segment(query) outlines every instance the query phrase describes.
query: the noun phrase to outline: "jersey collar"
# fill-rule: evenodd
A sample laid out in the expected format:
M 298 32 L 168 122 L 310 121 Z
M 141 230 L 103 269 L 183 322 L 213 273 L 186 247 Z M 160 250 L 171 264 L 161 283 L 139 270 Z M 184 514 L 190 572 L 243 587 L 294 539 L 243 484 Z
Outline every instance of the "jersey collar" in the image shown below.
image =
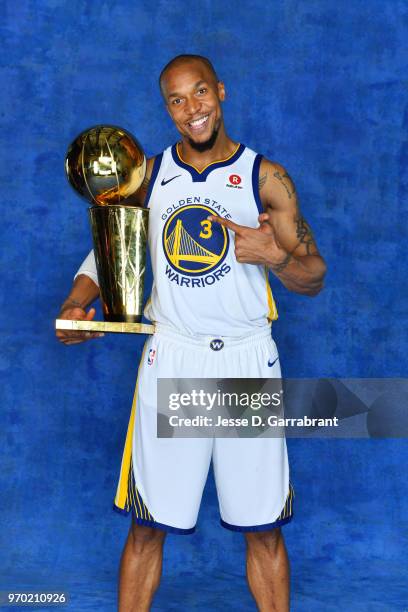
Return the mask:
M 223 160 L 212 162 L 205 167 L 202 171 L 198 171 L 194 166 L 185 162 L 181 157 L 178 151 L 178 143 L 173 145 L 171 150 L 173 159 L 176 164 L 190 173 L 192 177 L 193 182 L 204 182 L 213 170 L 233 164 L 242 154 L 246 146 L 240 143 L 230 157 Z

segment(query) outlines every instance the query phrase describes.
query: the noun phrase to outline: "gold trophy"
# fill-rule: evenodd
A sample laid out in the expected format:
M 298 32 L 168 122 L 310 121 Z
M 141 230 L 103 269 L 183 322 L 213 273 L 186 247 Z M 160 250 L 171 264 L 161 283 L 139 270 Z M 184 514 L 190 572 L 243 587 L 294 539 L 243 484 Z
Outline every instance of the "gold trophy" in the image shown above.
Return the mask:
M 65 161 L 65 170 L 69 182 L 76 192 L 92 204 L 89 212 L 104 321 L 84 321 L 56 320 L 56 329 L 64 329 L 109 332 L 154 333 L 154 325 L 141 324 L 149 210 L 135 204 L 135 194 L 142 184 L 146 170 L 146 158 L 143 150 L 136 138 L 122 128 L 108 125 L 100 125 L 83 131 L 69 146 Z

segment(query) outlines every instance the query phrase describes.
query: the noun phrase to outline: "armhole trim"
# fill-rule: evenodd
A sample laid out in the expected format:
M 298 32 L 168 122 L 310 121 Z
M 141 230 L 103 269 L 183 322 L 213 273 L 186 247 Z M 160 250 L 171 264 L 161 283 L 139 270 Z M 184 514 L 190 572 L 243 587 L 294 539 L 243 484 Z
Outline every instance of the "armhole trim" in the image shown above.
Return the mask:
M 264 268 L 266 285 L 267 298 L 268 312 L 267 317 L 269 323 L 278 319 L 278 312 L 275 300 L 274 298 L 269 280 L 269 271 L 266 265 Z
M 148 208 L 151 195 L 157 176 L 159 172 L 163 155 L 163 153 L 159 153 L 155 158 L 151 175 L 148 189 L 145 200 L 144 207 Z
M 260 165 L 263 157 L 261 154 L 257 154 L 254 161 L 252 173 L 252 185 L 254 198 L 260 215 L 264 210 L 261 200 L 259 190 L 259 175 Z

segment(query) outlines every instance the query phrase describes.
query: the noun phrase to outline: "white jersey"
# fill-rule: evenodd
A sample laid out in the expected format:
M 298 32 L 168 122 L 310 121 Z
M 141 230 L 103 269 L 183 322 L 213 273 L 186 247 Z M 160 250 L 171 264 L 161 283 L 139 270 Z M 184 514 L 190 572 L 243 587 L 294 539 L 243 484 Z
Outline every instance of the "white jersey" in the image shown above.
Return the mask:
M 211 214 L 223 217 L 243 226 L 258 227 L 258 215 L 263 211 L 258 189 L 260 156 L 240 143 L 230 158 L 212 163 L 200 171 L 183 161 L 175 144 L 156 157 L 145 205 L 150 208 L 149 229 L 149 244 L 153 274 L 152 292 L 144 311 L 147 319 L 191 335 L 242 336 L 268 324 L 278 316 L 270 287 L 266 266 L 238 263 L 234 251 L 234 232 L 206 219 Z M 95 280 L 93 259 L 90 254 L 76 274 L 86 273 Z

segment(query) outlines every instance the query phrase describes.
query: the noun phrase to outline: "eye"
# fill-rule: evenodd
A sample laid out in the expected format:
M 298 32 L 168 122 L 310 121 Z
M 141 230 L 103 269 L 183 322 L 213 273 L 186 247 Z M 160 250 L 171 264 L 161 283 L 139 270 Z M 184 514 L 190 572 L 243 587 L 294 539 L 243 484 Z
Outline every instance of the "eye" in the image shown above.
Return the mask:
M 207 92 L 207 88 L 200 88 L 202 89 L 198 90 L 198 93 L 202 95 L 206 93 Z
M 172 105 L 178 105 L 180 104 L 182 100 L 179 98 L 177 98 L 172 101 Z

